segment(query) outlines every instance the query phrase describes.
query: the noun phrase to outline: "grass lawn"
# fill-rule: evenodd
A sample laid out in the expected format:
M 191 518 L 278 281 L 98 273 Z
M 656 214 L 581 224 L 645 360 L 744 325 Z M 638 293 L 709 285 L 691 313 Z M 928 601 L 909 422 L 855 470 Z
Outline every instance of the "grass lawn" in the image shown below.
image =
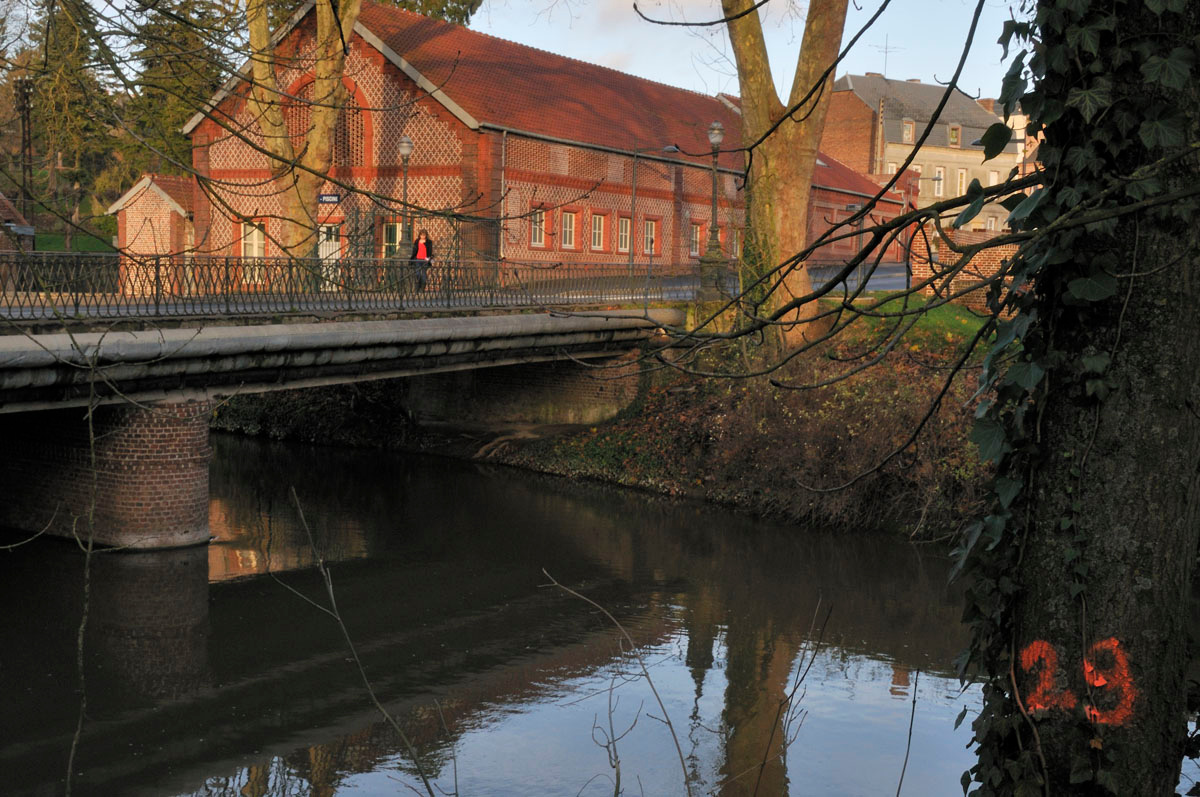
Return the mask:
M 956 304 L 945 304 L 931 308 L 925 308 L 928 297 L 917 295 L 907 296 L 907 302 L 901 294 L 887 302 L 888 293 L 870 292 L 859 299 L 855 305 L 868 306 L 883 301 L 882 305 L 870 311 L 881 315 L 860 317 L 844 334 L 848 341 L 860 344 L 887 336 L 898 326 L 911 323 L 912 315 L 919 313 L 917 321 L 905 335 L 900 347 L 911 351 L 952 352 L 973 337 L 985 321 L 983 317 L 967 308 Z
M 71 251 L 80 252 L 110 252 L 115 251 L 114 247 L 107 241 L 101 238 L 77 233 L 73 237 Z M 35 251 L 56 252 L 66 251 L 65 244 L 65 235 L 60 233 L 38 233 L 36 236 Z

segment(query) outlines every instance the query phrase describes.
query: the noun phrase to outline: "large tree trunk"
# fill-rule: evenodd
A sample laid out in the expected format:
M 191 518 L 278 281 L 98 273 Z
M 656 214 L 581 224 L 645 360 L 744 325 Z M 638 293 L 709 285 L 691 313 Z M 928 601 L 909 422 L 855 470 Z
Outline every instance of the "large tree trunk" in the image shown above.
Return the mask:
M 302 257 L 311 255 L 317 246 L 318 193 L 332 164 L 334 132 L 346 100 L 346 91 L 342 80 L 345 67 L 346 48 L 351 40 L 361 7 L 361 0 L 347 0 L 337 5 L 337 14 L 330 3 L 318 2 L 312 12 L 315 16 L 315 63 L 309 126 L 298 153 L 289 133 L 284 111 L 285 97 L 278 86 L 276 60 L 269 27 L 269 12 L 266 0 L 247 0 L 246 13 L 251 50 L 251 66 L 254 83 L 249 102 L 264 136 L 264 147 L 272 154 L 271 169 L 287 223 L 280 244 L 289 254 Z
M 762 271 L 771 270 L 802 250 L 806 244 L 808 199 L 832 84 L 832 72 L 822 88 L 788 119 L 785 112 L 802 102 L 813 87 L 821 84 L 821 76 L 839 52 L 847 5 L 846 0 L 833 0 L 810 5 L 787 108 L 781 103 L 775 91 L 758 13 L 754 11 L 727 24 L 738 72 L 742 114 L 743 145 L 752 146 L 782 120 L 781 124 L 749 156 L 750 165 L 747 203 L 750 231 L 747 239 Z M 772 294 L 768 307 L 775 310 L 793 299 L 812 292 L 808 271 L 801 265 L 785 267 L 780 287 Z M 801 321 L 815 314 L 815 307 L 808 305 L 783 317 L 789 342 L 801 339 Z M 751 0 L 721 0 L 727 18 L 743 12 L 752 6 Z
M 1194 148 L 1200 119 L 1200 96 L 1193 81 L 1152 80 L 1154 72 L 1128 67 L 1132 41 L 1149 43 L 1135 63 L 1153 63 L 1198 33 L 1196 8 L 1160 17 L 1143 5 L 1122 6 L 1113 37 L 1097 47 L 1115 66 L 1095 61 L 1086 38 L 1074 34 L 1112 11 L 1094 6 L 1067 24 L 1060 10 L 1043 0 L 1039 48 L 1047 69 L 1027 107 L 1055 108 L 1041 152 L 1055 178 L 1039 211 L 1049 263 L 1035 268 L 1035 292 L 1027 299 L 1028 326 L 1018 358 L 1045 368 L 1046 376 L 1025 399 L 1009 392 L 1008 407 L 1008 442 L 1017 449 L 1002 461 L 1001 474 L 1024 483 L 1022 495 L 987 553 L 975 553 L 979 568 L 969 598 L 986 675 L 984 712 L 976 726 L 980 757 L 975 774 L 984 794 L 1012 794 L 1031 787 L 1050 795 L 1174 795 L 1186 730 L 1185 699 L 1189 603 L 1200 521 L 1200 239 L 1194 226 L 1200 170 Z M 1182 110 L 1187 122 L 1182 138 L 1158 144 L 1137 124 L 1161 108 Z M 1102 213 L 1121 214 L 1114 228 L 1052 231 L 1081 198 Z M 1173 198 L 1152 211 L 1139 206 L 1125 176 L 1147 168 L 1159 168 L 1159 183 L 1146 185 L 1145 196 Z M 1176 157 L 1167 169 L 1156 166 L 1164 157 Z M 1013 389 L 1012 371 L 1000 391 Z

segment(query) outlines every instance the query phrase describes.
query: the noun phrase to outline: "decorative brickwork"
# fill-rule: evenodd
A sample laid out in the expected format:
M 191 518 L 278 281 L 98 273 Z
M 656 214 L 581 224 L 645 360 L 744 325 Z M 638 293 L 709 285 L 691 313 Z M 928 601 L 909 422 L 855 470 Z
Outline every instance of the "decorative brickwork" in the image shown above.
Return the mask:
M 914 235 L 912 247 L 912 280 L 914 286 L 930 280 L 931 282 L 920 291 L 927 296 L 949 297 L 955 302 L 980 312 L 986 311 L 986 284 L 1017 251 L 1017 245 L 1010 244 L 984 249 L 973 256 L 970 262 L 959 272 L 956 268 L 959 257 L 931 226 L 926 226 L 923 234 Z M 981 243 L 995 237 L 994 233 L 960 230 L 946 232 L 952 242 L 959 247 Z
M 5 484 L 5 499 L 0 505 L 0 523 L 27 531 L 38 531 L 49 525 L 54 535 L 87 537 L 94 485 L 95 506 L 92 515 L 95 541 L 99 544 L 140 548 L 166 547 L 202 543 L 208 539 L 208 424 L 212 406 L 207 402 L 160 403 L 149 407 L 109 406 L 96 409 L 92 425 L 95 443 L 93 466 L 87 421 L 78 409 L 0 416 L 0 432 L 6 442 L 6 455 L 0 459 L 0 483 Z

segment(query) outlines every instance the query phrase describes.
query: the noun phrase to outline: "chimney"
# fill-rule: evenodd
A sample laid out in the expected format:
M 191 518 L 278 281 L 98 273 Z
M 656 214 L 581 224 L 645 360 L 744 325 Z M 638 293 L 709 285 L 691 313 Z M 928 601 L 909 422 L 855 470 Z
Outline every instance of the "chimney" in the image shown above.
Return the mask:
M 865 76 L 884 77 L 882 73 L 877 72 L 867 71 Z
M 995 107 L 996 99 L 992 98 L 982 98 L 977 100 L 978 104 L 990 113 L 995 113 Z
M 915 83 L 921 83 L 921 79 L 917 78 L 911 78 L 906 80 L 908 81 L 906 82 Z

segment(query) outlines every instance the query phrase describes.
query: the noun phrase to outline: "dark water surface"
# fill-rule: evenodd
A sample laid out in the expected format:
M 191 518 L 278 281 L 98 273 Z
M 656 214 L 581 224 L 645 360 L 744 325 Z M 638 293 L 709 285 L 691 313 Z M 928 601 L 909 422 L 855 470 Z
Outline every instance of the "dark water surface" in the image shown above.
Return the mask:
M 0 794 L 62 794 L 82 703 L 86 700 L 72 768 L 76 795 L 408 795 L 421 786 L 413 754 L 372 704 L 317 571 L 315 549 L 328 565 L 336 603 L 376 696 L 397 720 L 435 789 L 467 795 L 610 795 L 618 773 L 626 795 L 684 795 L 685 772 L 695 794 L 758 795 L 894 795 L 916 702 L 904 795 L 954 795 L 970 762 L 968 721 L 956 732 L 953 719 L 976 695 L 961 696 L 950 664 L 964 645 L 959 599 L 945 590 L 947 563 L 933 552 L 869 535 L 837 536 L 773 526 L 714 509 L 457 462 L 214 436 L 210 547 L 158 553 L 96 555 L 91 563 L 81 680 L 76 645 L 84 604 L 84 557 L 73 544 L 42 539 L 0 555 L 0 592 L 7 608 L 0 629 Z M 542 570 L 611 611 L 637 645 L 632 651 L 608 618 L 589 603 L 550 587 Z M 637 657 L 647 668 L 679 740 L 677 749 Z M 301 502 L 313 544 L 288 497 L 293 486 Z M 794 711 L 779 711 L 780 701 L 794 690 Z M 603 744 L 616 735 L 617 768 Z

